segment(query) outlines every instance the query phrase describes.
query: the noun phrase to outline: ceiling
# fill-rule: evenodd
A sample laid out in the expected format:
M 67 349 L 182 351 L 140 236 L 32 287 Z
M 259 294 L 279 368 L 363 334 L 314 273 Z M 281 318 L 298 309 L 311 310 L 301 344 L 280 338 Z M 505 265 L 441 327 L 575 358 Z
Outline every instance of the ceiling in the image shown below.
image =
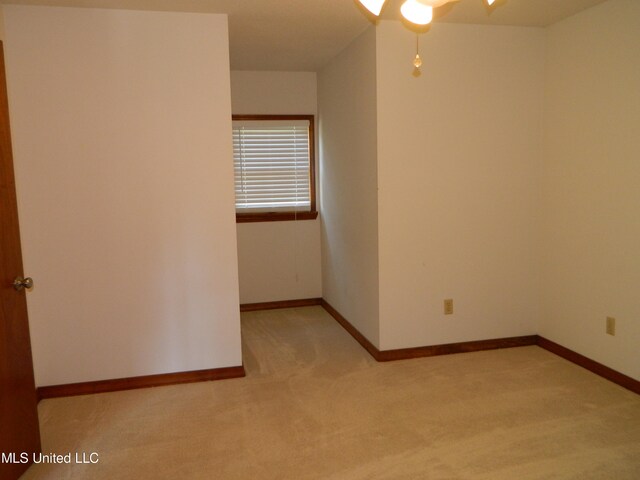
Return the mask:
M 356 0 L 0 0 L 1 4 L 44 5 L 145 10 L 226 13 L 229 17 L 231 69 L 237 70 L 316 71 L 320 69 L 372 23 L 361 13 Z M 436 13 L 436 22 L 532 26 L 546 26 L 607 0 L 499 0 L 497 8 L 488 9 L 481 0 L 460 0 L 456 3 L 441 7 Z M 382 19 L 398 19 L 400 6 L 403 0 L 388 0 L 382 13 Z

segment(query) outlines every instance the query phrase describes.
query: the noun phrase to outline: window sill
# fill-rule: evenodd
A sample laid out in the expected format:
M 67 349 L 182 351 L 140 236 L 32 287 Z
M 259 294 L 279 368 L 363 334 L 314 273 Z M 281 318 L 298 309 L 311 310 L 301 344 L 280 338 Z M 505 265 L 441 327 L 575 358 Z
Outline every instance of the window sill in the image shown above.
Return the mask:
M 311 220 L 318 218 L 318 211 L 313 211 L 311 212 L 276 212 L 254 213 L 236 213 L 236 223 L 272 222 L 279 221 Z

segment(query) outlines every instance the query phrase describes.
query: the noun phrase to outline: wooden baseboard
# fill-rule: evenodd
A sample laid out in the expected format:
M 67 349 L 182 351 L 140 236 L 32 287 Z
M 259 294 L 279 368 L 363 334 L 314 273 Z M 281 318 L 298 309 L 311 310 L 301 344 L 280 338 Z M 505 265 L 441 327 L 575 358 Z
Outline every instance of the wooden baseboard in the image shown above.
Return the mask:
M 490 350 L 535 345 L 537 344 L 537 335 L 484 340 L 440 345 L 381 351 L 376 347 L 333 307 L 323 299 L 321 304 L 326 311 L 350 334 L 367 350 L 376 361 L 383 362 L 418 358 L 434 356 Z
M 244 377 L 246 374 L 243 366 L 232 367 L 173 373 L 124 378 L 79 383 L 37 387 L 38 400 L 50 398 L 65 397 L 136 389 L 217 380 Z
M 356 328 L 331 305 L 323 299 L 321 301 L 321 306 L 345 329 L 375 360 L 380 361 L 379 357 L 381 352 Z
M 259 303 L 241 304 L 240 307 L 240 312 L 245 312 L 263 310 L 291 308 L 322 305 L 322 298 L 310 298 L 306 299 L 291 300 L 268 302 Z
M 538 335 L 534 335 L 475 341 L 392 350 L 381 351 L 375 346 L 330 304 L 321 298 L 241 305 L 241 311 L 248 311 L 321 305 L 376 361 L 383 362 L 478 351 L 536 345 L 580 366 L 637 394 L 640 394 L 640 381 L 636 380 L 586 357 L 565 347 Z M 152 387 L 244 377 L 246 374 L 243 366 L 154 375 L 50 386 L 37 387 L 38 400 L 52 398 L 83 395 Z
M 635 393 L 640 394 L 640 381 L 636 380 L 606 366 L 567 348 L 538 335 L 537 345 L 544 349 L 549 351 L 594 373 Z
M 536 345 L 537 339 L 537 335 L 512 337 L 453 343 L 411 348 L 381 351 L 379 355 L 379 361 L 383 362 L 444 355 L 482 351 Z
M 456 343 L 394 350 L 381 351 L 376 347 L 333 307 L 322 298 L 321 306 L 366 350 L 377 361 L 382 362 L 417 358 L 458 353 L 536 345 L 580 366 L 635 393 L 640 394 L 640 381 L 634 379 L 538 335 L 534 335 Z

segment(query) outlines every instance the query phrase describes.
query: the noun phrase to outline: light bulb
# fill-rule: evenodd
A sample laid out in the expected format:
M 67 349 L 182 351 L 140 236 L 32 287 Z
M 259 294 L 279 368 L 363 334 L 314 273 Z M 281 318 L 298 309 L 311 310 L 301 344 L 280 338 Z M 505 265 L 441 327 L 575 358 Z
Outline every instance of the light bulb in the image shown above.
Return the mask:
M 422 61 L 419 55 L 420 54 L 416 54 L 416 56 L 414 60 L 413 64 L 415 68 L 420 68 L 422 65 Z
M 487 4 L 490 6 L 494 4 L 492 3 L 495 3 L 495 0 L 487 0 Z
M 386 0 L 359 0 L 360 3 L 375 16 L 379 16 L 383 6 Z
M 455 0 L 420 0 L 418 1 L 424 5 L 429 6 L 433 8 L 437 8 L 450 2 Z M 496 0 L 491 0 L 494 1 Z
M 412 23 L 419 25 L 427 25 L 433 20 L 433 7 L 425 5 L 417 0 L 407 0 L 401 7 L 401 12 L 405 19 Z

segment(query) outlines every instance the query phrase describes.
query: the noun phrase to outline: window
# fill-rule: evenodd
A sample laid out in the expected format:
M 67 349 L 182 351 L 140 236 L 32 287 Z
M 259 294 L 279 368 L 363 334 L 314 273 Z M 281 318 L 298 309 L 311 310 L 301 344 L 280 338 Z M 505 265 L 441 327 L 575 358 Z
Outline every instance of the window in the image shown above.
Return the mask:
M 236 222 L 248 222 L 316 219 L 317 215 L 315 198 L 314 133 L 314 115 L 233 115 L 233 139 L 236 205 Z

